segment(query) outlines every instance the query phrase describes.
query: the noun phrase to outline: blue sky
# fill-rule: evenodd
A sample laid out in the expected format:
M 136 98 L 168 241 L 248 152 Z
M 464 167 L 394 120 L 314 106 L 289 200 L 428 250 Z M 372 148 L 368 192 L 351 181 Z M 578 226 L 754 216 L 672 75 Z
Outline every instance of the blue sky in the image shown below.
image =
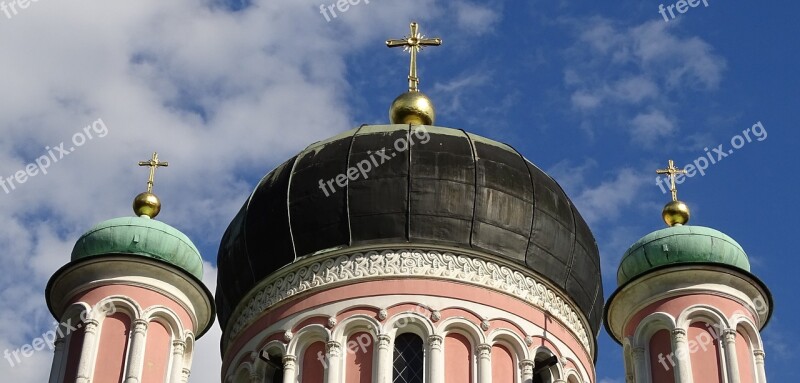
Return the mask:
M 47 173 L 33 176 L 0 197 L 5 223 L 0 230 L 0 322 L 0 349 L 15 349 L 47 330 L 52 321 L 42 298 L 45 282 L 67 259 L 77 236 L 99 221 L 130 214 L 130 200 L 145 187 L 146 171 L 134 165 L 156 149 L 171 167 L 159 170 L 155 189 L 165 203 L 160 219 L 189 234 L 206 258 L 206 282 L 214 289 L 216 248 L 223 231 L 261 176 L 309 144 L 364 123 L 386 124 L 388 104 L 406 87 L 407 55 L 384 47 L 383 40 L 405 36 L 410 20 L 420 21 L 422 34 L 444 38 L 444 45 L 420 53 L 421 89 L 433 99 L 438 109 L 437 125 L 463 129 L 510 144 L 561 183 L 591 226 L 600 247 L 607 296 L 613 291 L 616 266 L 626 248 L 640 237 L 663 226 L 659 210 L 670 198 L 655 185 L 655 171 L 672 158 L 682 167 L 722 144 L 727 156 L 680 186 L 679 196 L 693 208 L 692 224 L 714 227 L 735 238 L 749 254 L 754 272 L 772 289 L 776 311 L 764 334 L 769 379 L 788 382 L 798 359 L 793 349 L 800 337 L 790 318 L 800 315 L 794 290 L 799 260 L 784 248 L 797 233 L 794 163 L 796 156 L 800 78 L 794 69 L 799 55 L 795 17 L 800 5 L 711 0 L 666 22 L 654 1 L 443 1 L 424 0 L 363 2 L 327 21 L 318 8 L 332 0 L 233 1 L 229 3 L 193 0 L 118 2 L 41 0 L 9 17 L 0 11 L 0 176 L 8 178 L 65 141 L 76 150 L 52 163 Z M 601 332 L 597 377 L 601 383 L 624 382 L 620 348 Z M 14 381 L 44 381 L 52 355 L 41 351 L 14 368 L 0 361 L 0 375 Z M 218 372 L 217 328 L 200 342 L 193 382 Z M 761 121 L 763 132 L 731 153 L 731 139 Z M 71 140 L 78 134 L 93 136 L 80 145 Z M 99 119 L 108 131 L 90 129 Z

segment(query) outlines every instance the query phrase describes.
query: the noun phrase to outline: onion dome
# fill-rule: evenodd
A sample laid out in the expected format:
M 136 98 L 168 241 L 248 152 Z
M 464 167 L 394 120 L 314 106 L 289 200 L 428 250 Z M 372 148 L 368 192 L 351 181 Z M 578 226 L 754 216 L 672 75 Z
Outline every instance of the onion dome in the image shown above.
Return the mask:
M 201 280 L 203 275 L 203 260 L 198 250 L 186 235 L 165 223 L 145 217 L 124 217 L 111 219 L 100 223 L 88 231 L 79 238 L 74 247 L 71 256 L 72 261 L 101 255 L 118 254 L 141 256 L 152 258 L 168 263 L 180 269 Z
M 224 234 L 218 254 L 218 283 L 216 296 L 219 319 L 223 330 L 240 301 L 261 281 L 277 270 L 300 259 L 335 251 L 359 251 L 370 248 L 404 249 L 409 247 L 463 250 L 492 255 L 530 270 L 550 282 L 572 300 L 589 321 L 593 334 L 597 333 L 602 317 L 603 300 L 598 249 L 590 229 L 562 189 L 554 180 L 508 145 L 456 129 L 427 126 L 393 125 L 373 125 L 361 127 L 311 145 L 270 172 L 262 179 Z
M 624 254 L 617 273 L 617 279 L 618 285 L 622 285 L 652 270 L 666 267 L 700 263 L 720 265 L 734 268 L 750 273 L 750 266 L 748 258 L 741 246 L 729 236 L 717 230 L 700 226 L 685 226 L 677 225 L 650 233 L 633 244 Z

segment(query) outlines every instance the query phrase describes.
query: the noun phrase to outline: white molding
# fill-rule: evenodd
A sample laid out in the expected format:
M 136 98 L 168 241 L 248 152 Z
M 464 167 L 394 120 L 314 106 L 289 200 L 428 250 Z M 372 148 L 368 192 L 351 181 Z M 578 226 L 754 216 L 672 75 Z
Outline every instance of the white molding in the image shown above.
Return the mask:
M 230 318 L 223 340 L 224 348 L 246 328 L 273 306 L 298 294 L 325 289 L 341 284 L 359 282 L 372 279 L 385 279 L 401 277 L 412 277 L 452 281 L 490 289 L 511 295 L 551 314 L 573 333 L 578 341 L 592 354 L 594 345 L 590 340 L 588 321 L 572 302 L 560 291 L 529 272 L 523 273 L 488 256 L 476 256 L 429 250 L 408 249 L 358 252 L 350 254 L 335 254 L 325 257 L 313 258 L 313 261 L 292 264 L 266 278 L 243 299 Z

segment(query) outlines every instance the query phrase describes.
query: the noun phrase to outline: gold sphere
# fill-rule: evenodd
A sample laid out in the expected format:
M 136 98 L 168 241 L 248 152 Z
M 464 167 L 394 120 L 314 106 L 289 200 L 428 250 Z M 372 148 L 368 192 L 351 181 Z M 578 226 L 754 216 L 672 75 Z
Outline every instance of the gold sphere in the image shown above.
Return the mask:
M 398 96 L 393 102 L 390 109 L 390 120 L 392 124 L 432 125 L 435 119 L 435 111 L 432 101 L 424 94 L 417 91 L 409 91 Z
M 684 202 L 680 201 L 673 201 L 666 204 L 662 212 L 662 216 L 666 224 L 671 227 L 673 226 L 686 224 L 689 220 L 690 216 L 690 209 Z
M 151 218 L 155 217 L 159 214 L 161 207 L 161 203 L 159 199 L 155 194 L 147 192 L 143 192 L 136 196 L 133 202 L 133 210 L 137 216 L 147 216 Z

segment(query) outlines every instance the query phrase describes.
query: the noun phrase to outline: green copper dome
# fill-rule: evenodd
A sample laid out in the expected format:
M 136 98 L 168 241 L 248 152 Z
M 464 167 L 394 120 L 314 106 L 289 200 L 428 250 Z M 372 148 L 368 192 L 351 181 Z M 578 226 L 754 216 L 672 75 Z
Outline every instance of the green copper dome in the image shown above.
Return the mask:
M 188 237 L 176 229 L 162 222 L 153 219 L 140 217 L 122 217 L 104 221 L 88 231 L 79 238 L 73 249 L 71 256 L 72 261 L 94 256 L 109 254 L 127 254 L 143 256 L 156 259 L 173 265 L 185 271 L 199 279 L 203 277 L 203 262 L 200 253 Z
M 748 257 L 740 245 L 726 234 L 710 228 L 698 226 L 674 226 L 650 233 L 632 245 L 625 253 L 620 264 L 617 275 L 618 285 L 622 285 L 638 276 L 656 268 L 667 265 L 680 265 L 690 263 L 715 263 L 735 267 L 750 272 L 750 266 Z

